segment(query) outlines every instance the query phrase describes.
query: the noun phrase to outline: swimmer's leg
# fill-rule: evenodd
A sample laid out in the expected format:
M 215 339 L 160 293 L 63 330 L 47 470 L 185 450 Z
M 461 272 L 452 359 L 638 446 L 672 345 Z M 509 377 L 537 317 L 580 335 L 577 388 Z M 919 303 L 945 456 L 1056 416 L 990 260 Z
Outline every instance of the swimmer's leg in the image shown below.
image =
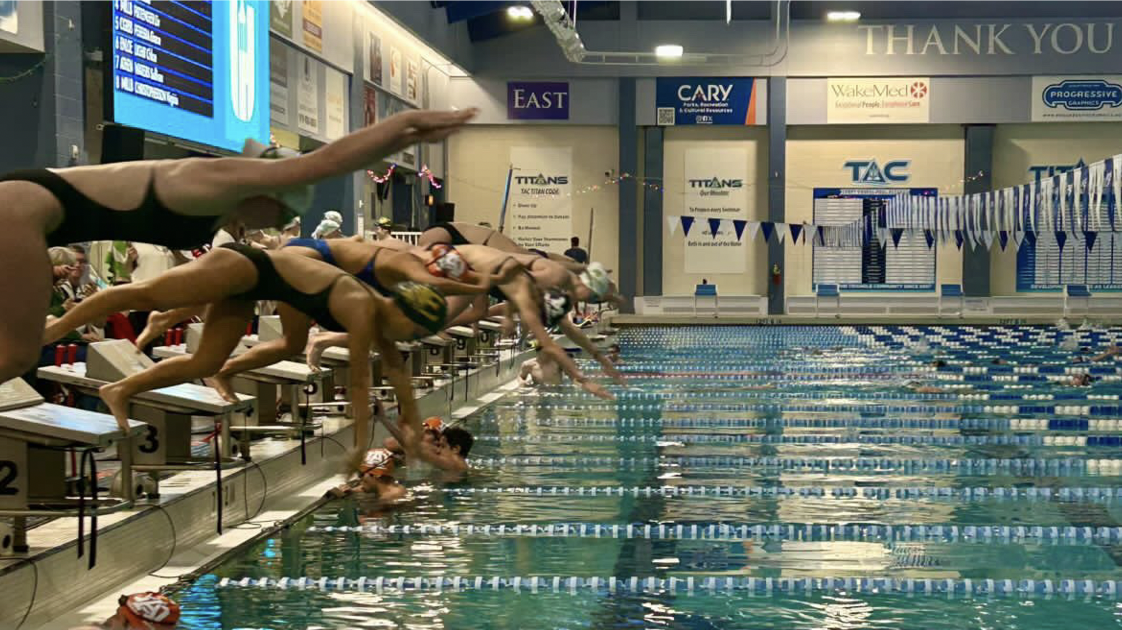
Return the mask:
M 254 265 L 242 255 L 227 249 L 219 248 L 192 262 L 172 269 L 148 281 L 123 285 L 100 291 L 82 302 L 59 319 L 50 322 L 43 336 L 43 344 L 52 343 L 74 329 L 114 313 L 132 309 L 144 311 L 167 310 L 213 303 L 251 289 L 258 278 Z
M 47 254 L 47 245 L 43 226 L 32 222 L 15 221 L 7 225 L 0 232 L 0 293 L 7 305 L 0 310 L 0 382 L 15 378 L 34 368 L 40 356 L 40 337 L 49 308 L 52 288 L 51 266 Z
M 215 303 L 210 307 L 197 353 L 164 360 L 148 369 L 115 383 L 108 384 L 100 388 L 99 394 L 122 428 L 126 428 L 126 423 L 129 399 L 139 393 L 183 383 L 213 375 L 220 370 L 244 333 L 246 325 L 252 318 L 254 304 L 248 301 L 232 300 Z

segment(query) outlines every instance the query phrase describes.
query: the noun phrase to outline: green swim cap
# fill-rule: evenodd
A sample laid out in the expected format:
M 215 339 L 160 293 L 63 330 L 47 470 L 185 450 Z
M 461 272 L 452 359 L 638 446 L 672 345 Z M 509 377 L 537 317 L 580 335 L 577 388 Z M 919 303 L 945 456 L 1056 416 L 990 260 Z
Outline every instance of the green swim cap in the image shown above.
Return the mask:
M 420 326 L 430 333 L 435 334 L 443 328 L 447 314 L 447 303 L 442 293 L 433 286 L 414 282 L 401 282 L 393 286 L 394 303 L 411 321 Z

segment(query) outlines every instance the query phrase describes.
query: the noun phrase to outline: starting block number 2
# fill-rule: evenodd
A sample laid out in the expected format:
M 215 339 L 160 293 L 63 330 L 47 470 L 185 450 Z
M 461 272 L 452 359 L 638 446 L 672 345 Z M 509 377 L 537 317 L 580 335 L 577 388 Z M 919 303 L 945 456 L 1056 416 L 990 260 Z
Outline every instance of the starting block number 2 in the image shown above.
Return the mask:
M 7 438 L 0 438 L 0 509 L 23 509 L 27 507 L 28 478 L 27 473 L 27 443 L 18 440 Z

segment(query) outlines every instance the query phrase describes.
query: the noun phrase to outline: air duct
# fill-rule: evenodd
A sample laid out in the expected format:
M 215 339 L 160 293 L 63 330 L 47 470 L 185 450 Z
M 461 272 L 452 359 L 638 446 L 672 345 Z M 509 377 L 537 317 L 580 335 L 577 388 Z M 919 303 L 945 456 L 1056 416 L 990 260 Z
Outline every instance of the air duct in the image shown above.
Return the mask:
M 656 66 L 667 65 L 665 61 L 660 61 L 654 52 L 598 51 L 587 50 L 576 28 L 575 23 L 560 0 L 533 0 L 531 4 L 555 38 L 566 58 L 572 63 L 598 65 Z M 771 51 L 758 54 L 735 54 L 687 52 L 672 62 L 677 65 L 695 66 L 702 65 L 729 65 L 759 67 L 769 67 L 780 63 L 786 56 L 789 44 L 790 24 L 790 0 L 776 0 L 775 32 Z

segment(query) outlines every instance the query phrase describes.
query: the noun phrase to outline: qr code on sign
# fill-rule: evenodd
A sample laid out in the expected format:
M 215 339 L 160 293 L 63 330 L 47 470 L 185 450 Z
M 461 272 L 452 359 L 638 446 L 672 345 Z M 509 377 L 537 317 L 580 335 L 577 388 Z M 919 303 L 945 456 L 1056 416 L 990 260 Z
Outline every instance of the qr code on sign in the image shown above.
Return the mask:
M 671 126 L 675 125 L 675 109 L 671 107 L 661 107 L 657 109 L 657 124 L 660 126 Z

